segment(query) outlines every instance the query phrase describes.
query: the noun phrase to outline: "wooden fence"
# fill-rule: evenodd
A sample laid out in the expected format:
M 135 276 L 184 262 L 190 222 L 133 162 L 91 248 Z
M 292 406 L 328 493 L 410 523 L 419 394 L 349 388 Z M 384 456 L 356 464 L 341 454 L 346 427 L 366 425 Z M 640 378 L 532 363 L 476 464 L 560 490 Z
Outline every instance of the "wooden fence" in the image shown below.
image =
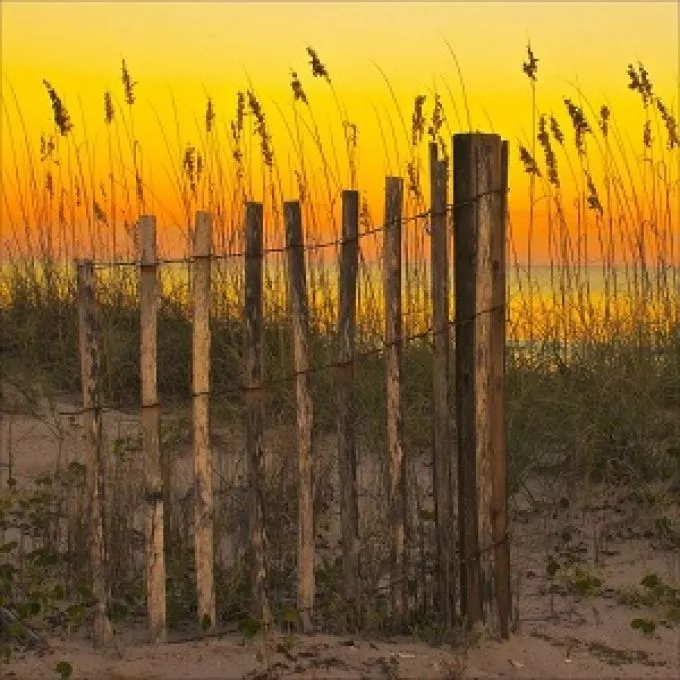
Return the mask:
M 436 548 L 436 590 L 441 624 L 449 631 L 460 621 L 469 627 L 483 623 L 508 638 L 511 602 L 507 509 L 507 473 L 504 401 L 506 199 L 508 151 L 500 136 L 475 133 L 453 136 L 453 204 L 448 203 L 448 166 L 438 158 L 436 144 L 430 147 L 430 216 L 433 362 L 432 389 L 432 442 Z M 385 327 L 384 332 L 389 536 L 390 544 L 390 612 L 395 630 L 403 631 L 410 603 L 406 585 L 408 553 L 405 548 L 407 458 L 403 435 L 402 229 L 403 179 L 391 176 L 386 180 L 383 234 Z M 342 237 L 340 242 L 339 297 L 335 371 L 337 391 L 337 448 L 340 489 L 342 589 L 348 608 L 347 628 L 355 630 L 362 626 L 361 577 L 357 483 L 356 400 L 354 381 L 358 259 L 360 248 L 358 191 L 342 192 Z M 251 201 L 245 205 L 243 388 L 243 412 L 248 483 L 249 553 L 252 581 L 252 615 L 266 628 L 272 623 L 272 606 L 267 591 L 265 512 L 263 338 L 263 207 Z M 213 460 L 210 433 L 210 397 L 212 216 L 207 212 L 196 213 L 191 268 L 193 429 L 196 587 L 198 623 L 205 632 L 215 628 Z M 155 216 L 139 218 L 139 244 L 141 407 L 145 469 L 146 533 L 146 593 L 149 632 L 152 640 L 163 641 L 166 635 L 166 571 L 164 553 L 164 486 L 170 484 L 161 462 L 157 366 L 158 270 Z M 299 201 L 283 204 L 292 330 L 296 409 L 298 514 L 297 527 L 297 611 L 299 630 L 313 633 L 315 597 L 315 542 L 313 509 L 314 407 L 309 377 L 315 368 L 310 359 L 305 233 Z M 102 442 L 94 266 L 91 261 L 78 261 L 82 379 L 86 443 L 96 644 L 106 644 L 111 638 L 104 550 L 106 471 Z M 447 215 L 453 207 L 455 265 L 451 276 Z M 450 389 L 451 328 L 455 328 L 455 392 Z M 450 320 L 450 279 L 454 278 L 455 320 Z M 449 415 L 452 394 L 456 403 L 455 430 Z

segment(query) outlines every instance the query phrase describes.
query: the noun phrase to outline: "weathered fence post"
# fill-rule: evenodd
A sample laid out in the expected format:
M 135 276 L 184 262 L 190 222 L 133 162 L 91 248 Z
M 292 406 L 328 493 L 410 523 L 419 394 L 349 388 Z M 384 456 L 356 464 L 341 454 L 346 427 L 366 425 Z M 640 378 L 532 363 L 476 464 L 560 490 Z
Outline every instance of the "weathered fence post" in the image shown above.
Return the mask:
M 214 580 L 214 506 L 212 476 L 213 465 L 210 438 L 210 351 L 211 347 L 210 328 L 210 294 L 212 223 L 211 213 L 200 211 L 196 212 L 193 248 L 192 279 L 193 313 L 193 440 L 195 483 L 195 550 L 198 618 L 203 631 L 214 630 L 216 615 Z
M 497 460 L 505 454 L 498 450 L 498 439 L 492 435 L 496 416 L 492 399 L 492 379 L 500 367 L 492 368 L 492 363 L 498 359 L 498 345 L 493 339 L 492 327 L 493 307 L 498 298 L 493 291 L 494 283 L 504 282 L 504 263 L 497 259 L 498 273 L 493 277 L 492 241 L 504 237 L 503 194 L 501 170 L 501 139 L 497 134 L 456 134 L 453 139 L 454 158 L 456 339 L 456 387 L 458 434 L 460 550 L 461 554 L 461 594 L 462 610 L 469 626 L 484 622 L 490 625 L 495 614 L 493 603 L 495 596 L 493 573 L 494 538 L 492 528 L 493 471 Z
M 289 294 L 294 346 L 294 366 L 296 378 L 298 468 L 298 547 L 297 564 L 298 590 L 297 599 L 299 623 L 303 633 L 313 633 L 313 614 L 315 587 L 314 561 L 315 553 L 313 499 L 312 441 L 313 421 L 313 406 L 308 373 L 310 365 L 308 336 L 309 332 L 309 321 L 304 244 L 300 206 L 299 202 L 284 202 L 284 209 L 289 275 Z
M 160 448 L 160 413 L 157 390 L 157 337 L 158 285 L 156 223 L 156 216 L 148 215 L 139 218 L 140 278 L 140 364 L 143 442 L 145 469 L 146 531 L 146 584 L 149 633 L 152 642 L 163 642 L 166 638 L 166 598 L 164 538 L 164 494 L 161 471 Z
M 342 191 L 342 236 L 339 281 L 339 307 L 337 359 L 338 363 L 337 400 L 338 459 L 340 482 L 340 509 L 342 532 L 343 589 L 349 612 L 348 623 L 351 630 L 356 630 L 360 624 L 358 498 L 357 487 L 357 461 L 355 432 L 354 371 L 357 295 L 358 253 L 359 193 L 355 190 Z
M 391 587 L 393 620 L 397 628 L 403 627 L 406 603 L 405 507 L 406 485 L 406 464 L 403 448 L 403 426 L 401 393 L 402 375 L 401 352 L 402 330 L 401 277 L 401 230 L 403 194 L 403 179 L 398 177 L 388 177 L 386 181 L 384 250 L 385 342 L 388 466 L 388 482 L 392 562 L 391 567 Z
M 455 602 L 455 591 L 453 563 L 455 540 L 453 521 L 453 510 L 455 499 L 452 481 L 452 450 L 450 438 L 449 409 L 449 353 L 450 343 L 449 320 L 450 303 L 448 222 L 446 209 L 447 185 L 447 165 L 438 159 L 438 143 L 431 143 L 429 147 L 430 155 L 431 199 L 431 254 L 432 324 L 434 339 L 433 377 L 433 464 L 437 560 L 438 602 L 444 625 L 449 629 L 453 626 Z
M 249 518 L 250 548 L 252 567 L 252 584 L 257 606 L 256 615 L 261 621 L 266 630 L 271 623 L 271 613 L 266 588 L 266 563 L 265 559 L 266 537 L 264 519 L 264 501 L 265 479 L 263 440 L 264 405 L 262 380 L 263 288 L 263 207 L 261 203 L 246 202 L 245 284 L 245 325 L 244 342 L 245 372 L 244 379 L 246 415 L 246 447 L 249 493 Z
M 83 408 L 83 418 L 89 511 L 90 556 L 92 575 L 92 592 L 94 603 L 94 625 L 93 636 L 95 647 L 111 644 L 113 633 L 108 613 L 110 593 L 106 577 L 103 506 L 103 484 L 102 419 L 99 375 L 100 371 L 99 329 L 96 314 L 94 266 L 91 260 L 77 262 L 77 278 L 79 321 L 79 336 Z
M 492 482 L 491 516 L 494 552 L 494 582 L 498 612 L 500 633 L 503 638 L 509 638 L 509 622 L 511 614 L 510 555 L 507 528 L 507 440 L 505 416 L 505 353 L 506 331 L 506 300 L 505 251 L 507 228 L 508 154 L 508 142 L 503 140 L 501 152 L 501 193 L 500 208 L 501 213 L 500 222 L 491 232 L 492 291 L 492 309 L 490 350 L 491 354 L 491 426 Z M 494 201 L 494 209 L 499 210 L 498 206 Z

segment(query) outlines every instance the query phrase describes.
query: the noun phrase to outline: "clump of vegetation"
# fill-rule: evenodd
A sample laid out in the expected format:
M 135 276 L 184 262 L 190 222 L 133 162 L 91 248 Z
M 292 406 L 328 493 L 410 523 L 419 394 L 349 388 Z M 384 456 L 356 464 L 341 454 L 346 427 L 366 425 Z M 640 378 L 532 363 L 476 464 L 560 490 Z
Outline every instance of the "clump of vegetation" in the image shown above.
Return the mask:
M 656 572 L 650 572 L 642 578 L 639 585 L 623 593 L 620 598 L 621 602 L 637 609 L 642 608 L 651 609 L 654 613 L 653 618 L 645 617 L 637 617 L 631 621 L 631 627 L 647 634 L 652 634 L 656 629 L 657 625 L 674 626 L 680 623 L 680 588 L 665 581 Z

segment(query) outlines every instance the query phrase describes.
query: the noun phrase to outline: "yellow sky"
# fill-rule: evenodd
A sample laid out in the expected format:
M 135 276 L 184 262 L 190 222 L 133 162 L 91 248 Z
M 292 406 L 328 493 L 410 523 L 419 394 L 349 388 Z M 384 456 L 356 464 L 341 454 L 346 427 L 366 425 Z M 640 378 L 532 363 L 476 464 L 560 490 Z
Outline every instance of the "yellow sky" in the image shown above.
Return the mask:
M 572 84 L 577 83 L 593 107 L 609 104 L 621 129 L 636 143 L 644 117 L 638 97 L 627 89 L 626 66 L 641 60 L 648 68 L 657 93 L 677 112 L 679 10 L 675 2 L 344 2 L 246 2 L 127 2 L 109 0 L 105 2 L 1 2 L 3 168 L 22 163 L 23 156 L 8 145 L 8 129 L 20 141 L 20 123 L 9 85 L 13 88 L 32 144 L 53 131 L 50 104 L 41 80 L 46 77 L 61 96 L 73 119 L 75 140 L 87 139 L 95 150 L 95 173 L 104 173 L 107 152 L 102 97 L 108 88 L 121 103 L 120 62 L 124 57 L 136 82 L 135 134 L 142 146 L 145 177 L 166 204 L 174 200 L 164 168 L 177 161 L 177 145 L 199 144 L 206 92 L 214 99 L 219 125 L 225 126 L 233 116 L 236 92 L 254 86 L 266 110 L 286 190 L 293 198 L 294 186 L 287 169 L 291 146 L 276 102 L 289 122 L 293 120 L 289 69 L 297 69 L 325 139 L 330 128 L 341 156 L 341 119 L 327 85 L 311 77 L 304 48 L 312 44 L 328 67 L 337 94 L 359 128 L 359 188 L 367 190 L 378 214 L 381 210 L 380 190 L 386 173 L 404 173 L 407 151 L 391 96 L 376 65 L 386 73 L 409 123 L 415 94 L 440 91 L 453 132 L 460 130 L 449 94 L 462 117 L 464 106 L 460 83 L 445 41 L 451 44 L 461 65 L 474 128 L 493 129 L 512 142 L 527 141 L 531 127 L 531 99 L 529 83 L 521 68 L 528 39 L 539 59 L 537 102 L 538 110 L 557 113 L 567 128 L 562 97 L 579 98 Z M 401 167 L 385 159 L 376 109 L 386 130 L 392 116 L 401 149 Z M 513 207 L 518 215 L 526 214 L 526 179 L 514 151 L 510 186 L 517 187 Z M 160 128 L 169 138 L 175 156 L 170 160 Z M 313 164 L 319 167 L 310 138 L 305 142 Z M 176 101 L 179 130 L 177 134 L 170 92 Z

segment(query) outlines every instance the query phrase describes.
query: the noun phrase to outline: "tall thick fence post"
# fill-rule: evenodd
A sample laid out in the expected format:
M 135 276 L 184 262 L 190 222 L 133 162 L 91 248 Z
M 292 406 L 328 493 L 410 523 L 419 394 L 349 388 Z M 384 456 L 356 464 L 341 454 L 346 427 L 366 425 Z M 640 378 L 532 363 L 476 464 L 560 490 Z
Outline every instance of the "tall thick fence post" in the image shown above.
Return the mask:
M 359 539 L 356 440 L 355 436 L 354 365 L 357 301 L 359 194 L 356 190 L 342 191 L 342 236 L 339 281 L 338 353 L 337 408 L 338 456 L 340 484 L 340 508 L 342 537 L 343 590 L 348 609 L 348 624 L 351 630 L 356 630 L 360 624 L 359 561 Z
M 166 598 L 164 538 L 164 496 L 161 471 L 160 448 L 160 413 L 157 390 L 157 336 L 158 290 L 156 216 L 147 215 L 139 218 L 140 275 L 140 362 L 143 444 L 145 472 L 146 530 L 146 584 L 148 623 L 151 642 L 163 642 L 166 638 Z
M 79 322 L 79 337 L 83 409 L 83 422 L 89 505 L 90 556 L 92 580 L 92 592 L 94 603 L 94 623 L 93 638 L 95 646 L 100 647 L 111 643 L 113 635 L 108 609 L 110 596 L 105 557 L 103 505 L 103 483 L 102 421 L 100 387 L 100 363 L 99 330 L 96 312 L 94 264 L 91 260 L 77 262 L 77 279 Z
M 296 375 L 297 431 L 298 461 L 298 534 L 297 575 L 298 585 L 297 602 L 300 627 L 304 633 L 313 633 L 313 614 L 315 587 L 314 561 L 315 553 L 313 499 L 312 441 L 313 421 L 313 406 L 308 374 L 310 365 L 308 340 L 309 322 L 304 243 L 300 202 L 284 202 L 284 213 L 289 273 L 289 294 L 293 333 L 294 353 L 294 367 Z
M 192 273 L 193 317 L 193 440 L 195 483 L 195 550 L 197 597 L 197 611 L 199 623 L 204 631 L 213 630 L 215 626 L 216 612 L 214 578 L 214 508 L 212 477 L 213 464 L 210 437 L 210 351 L 211 347 L 210 328 L 210 296 L 212 221 L 210 213 L 199 211 L 196 215 L 194 235 Z
M 266 563 L 265 558 L 266 538 L 264 518 L 264 500 L 265 478 L 263 436 L 264 406 L 262 378 L 263 326 L 263 207 L 261 203 L 246 202 L 245 289 L 245 326 L 244 341 L 245 373 L 244 377 L 246 416 L 246 446 L 249 492 L 249 527 L 253 593 L 256 599 L 257 609 L 255 613 L 266 630 L 271 623 L 271 612 L 266 589 Z
M 495 134 L 456 134 L 453 139 L 454 161 L 456 335 L 456 386 L 458 434 L 460 546 L 461 550 L 461 594 L 462 610 L 469 626 L 484 622 L 491 626 L 496 613 L 493 606 L 495 595 L 493 572 L 494 538 L 492 528 L 494 462 L 505 453 L 498 450 L 498 439 L 493 436 L 496 413 L 492 396 L 492 379 L 502 367 L 491 367 L 498 358 L 498 344 L 493 339 L 492 326 L 493 306 L 499 296 L 493 294 L 493 284 L 504 280 L 504 267 L 498 259 L 497 264 L 503 271 L 493 276 L 492 242 L 503 237 L 504 225 L 501 150 L 501 138 Z
M 455 543 L 453 520 L 453 509 L 455 501 L 452 483 L 452 448 L 450 438 L 449 409 L 449 354 L 450 344 L 449 321 L 450 304 L 448 223 L 446 210 L 447 184 L 447 165 L 439 160 L 437 143 L 430 143 L 431 207 L 431 254 L 432 324 L 434 339 L 433 378 L 433 456 L 435 516 L 437 555 L 437 589 L 440 611 L 445 627 L 450 630 L 454 623 L 455 591 L 453 564 L 453 547 Z
M 401 268 L 402 256 L 401 230 L 403 194 L 403 179 L 389 176 L 386 181 L 384 250 L 385 342 L 388 466 L 388 484 L 391 545 L 391 581 L 392 611 L 395 628 L 403 628 L 406 603 L 406 556 L 405 552 L 406 478 L 406 464 L 403 447 L 403 423 L 401 391 L 402 387 L 402 354 L 401 347 L 402 337 Z
M 494 216 L 499 223 L 491 232 L 492 298 L 491 339 L 490 345 L 491 359 L 491 426 L 492 482 L 491 516 L 494 551 L 494 580 L 500 631 L 502 638 L 509 638 L 509 624 L 511 612 L 510 558 L 507 524 L 507 434 L 505 418 L 505 353 L 506 331 L 506 256 L 508 169 L 508 142 L 503 140 L 501 152 L 501 185 L 500 208 L 494 200 L 494 211 L 500 210 L 502 217 Z

